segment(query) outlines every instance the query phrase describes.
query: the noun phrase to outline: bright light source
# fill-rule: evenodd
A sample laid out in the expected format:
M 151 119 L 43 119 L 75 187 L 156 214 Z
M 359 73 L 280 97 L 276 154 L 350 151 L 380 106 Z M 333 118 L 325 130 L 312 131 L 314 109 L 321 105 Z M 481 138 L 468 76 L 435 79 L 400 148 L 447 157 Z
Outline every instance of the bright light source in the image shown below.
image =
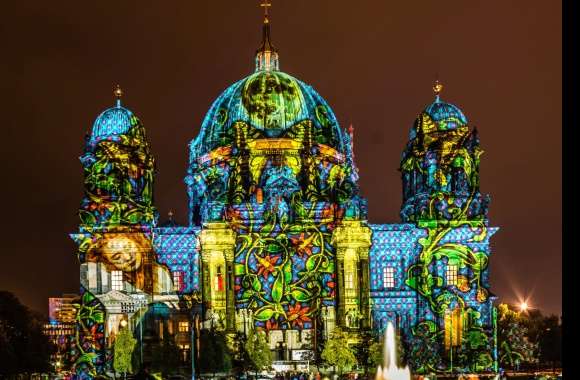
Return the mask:
M 527 311 L 528 307 L 528 305 L 526 301 L 522 301 L 524 302 L 521 302 L 520 306 L 520 310 L 523 312 Z
M 120 323 L 121 327 L 124 327 L 122 328 L 126 327 L 127 323 L 127 322 L 124 318 Z

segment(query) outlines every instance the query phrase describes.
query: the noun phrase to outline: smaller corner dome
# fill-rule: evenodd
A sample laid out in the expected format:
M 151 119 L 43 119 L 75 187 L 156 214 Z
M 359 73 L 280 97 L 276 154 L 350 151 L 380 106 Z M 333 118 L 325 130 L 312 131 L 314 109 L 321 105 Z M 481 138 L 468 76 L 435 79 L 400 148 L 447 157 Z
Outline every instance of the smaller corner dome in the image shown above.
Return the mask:
M 468 123 L 467 119 L 461 110 L 453 104 L 442 101 L 437 97 L 435 101 L 425 108 L 424 112 L 428 114 L 433 121 L 437 124 L 439 130 L 455 129 L 458 127 L 464 126 Z
M 139 123 L 138 120 L 131 111 L 126 108 L 121 106 L 119 102 L 116 106 L 105 110 L 97 117 L 93 125 L 90 140 L 90 142 L 94 144 L 100 141 L 113 138 L 114 137 L 128 132 L 131 128 Z
M 460 109 L 455 105 L 443 101 L 437 96 L 434 102 L 428 105 L 417 118 L 410 132 L 409 137 L 410 141 L 417 136 L 417 132 L 421 129 L 423 133 L 442 132 L 459 129 L 468 125 L 468 120 Z

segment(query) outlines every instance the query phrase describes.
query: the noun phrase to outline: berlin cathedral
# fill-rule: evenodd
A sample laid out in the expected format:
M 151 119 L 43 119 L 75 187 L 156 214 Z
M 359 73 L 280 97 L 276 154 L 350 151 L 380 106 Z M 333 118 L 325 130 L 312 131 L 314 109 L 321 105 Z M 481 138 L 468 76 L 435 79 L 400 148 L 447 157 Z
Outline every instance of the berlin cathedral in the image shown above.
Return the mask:
M 374 224 L 367 219 L 367 203 L 358 184 L 358 172 L 353 153 L 353 128 L 342 128 L 328 103 L 309 85 L 279 70 L 279 56 L 270 39 L 270 20 L 265 14 L 261 44 L 255 54 L 255 72 L 227 87 L 210 106 L 197 135 L 188 145 L 189 159 L 184 179 L 188 200 L 188 225 L 179 225 L 171 219 L 161 223 L 154 202 L 155 160 L 140 119 L 121 102 L 122 89 L 115 89 L 116 104 L 100 113 L 85 139 L 81 160 L 84 176 L 84 194 L 80 203 L 78 231 L 70 235 L 77 245 L 81 288 L 71 360 L 77 372 L 95 377 L 111 371 L 113 342 L 120 328 L 128 326 L 139 343 L 138 356 L 141 363 L 152 355 L 151 341 L 173 339 L 184 361 L 200 351 L 198 333 L 211 328 L 230 337 L 256 330 L 265 331 L 273 360 L 286 363 L 316 356 L 336 328 L 345 332 L 350 346 L 360 345 L 368 334 L 378 336 L 391 321 L 401 339 L 409 365 L 415 373 L 447 370 L 449 353 L 454 354 L 457 368 L 461 367 L 461 354 L 472 359 L 462 366 L 478 371 L 491 371 L 496 363 L 494 297 L 489 288 L 490 238 L 499 228 L 489 226 L 487 215 L 489 196 L 479 192 L 480 147 L 478 133 L 459 108 L 440 99 L 441 85 L 436 82 L 434 100 L 421 111 L 413 123 L 401 157 L 402 203 L 399 224 Z

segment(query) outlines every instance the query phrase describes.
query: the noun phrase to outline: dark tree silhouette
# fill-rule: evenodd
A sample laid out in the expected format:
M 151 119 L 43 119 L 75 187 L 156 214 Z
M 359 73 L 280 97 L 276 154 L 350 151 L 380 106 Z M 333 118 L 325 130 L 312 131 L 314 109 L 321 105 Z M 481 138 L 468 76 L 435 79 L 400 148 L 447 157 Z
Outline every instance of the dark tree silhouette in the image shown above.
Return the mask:
M 0 291 L 0 378 L 21 373 L 46 372 L 50 370 L 50 354 L 53 349 L 47 337 L 43 334 L 42 329 L 44 317 L 37 313 L 30 311 L 26 306 L 22 305 L 15 295 L 6 291 Z
M 562 345 L 562 326 L 557 316 L 553 315 L 544 318 L 541 331 L 539 335 L 540 355 L 540 362 L 545 365 L 550 365 L 553 370 L 561 365 Z
M 225 334 L 212 328 L 211 330 L 201 330 L 200 337 L 200 344 L 203 348 L 200 352 L 199 368 L 201 373 L 210 373 L 214 374 L 218 372 L 229 372 L 232 367 L 232 359 L 230 351 L 227 346 Z

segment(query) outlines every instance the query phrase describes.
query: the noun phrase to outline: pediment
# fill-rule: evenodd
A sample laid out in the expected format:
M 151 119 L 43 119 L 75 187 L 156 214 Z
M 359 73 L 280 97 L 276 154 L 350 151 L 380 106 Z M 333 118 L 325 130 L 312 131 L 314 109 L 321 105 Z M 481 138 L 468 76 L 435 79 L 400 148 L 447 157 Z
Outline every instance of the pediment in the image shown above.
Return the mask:
M 97 296 L 102 303 L 127 302 L 139 302 L 139 300 L 127 294 L 117 290 L 112 290 L 107 293 L 102 295 Z

